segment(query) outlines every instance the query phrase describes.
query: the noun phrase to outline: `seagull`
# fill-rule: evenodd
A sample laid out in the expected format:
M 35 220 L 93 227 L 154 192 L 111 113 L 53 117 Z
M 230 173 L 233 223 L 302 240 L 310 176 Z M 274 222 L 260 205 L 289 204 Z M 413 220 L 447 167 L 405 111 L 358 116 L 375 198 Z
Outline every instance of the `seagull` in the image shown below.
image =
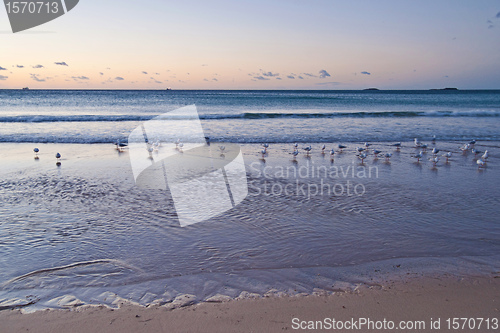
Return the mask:
M 428 147 L 428 144 L 422 144 L 421 143 L 420 148 L 422 148 L 424 152 L 425 152 Z
M 296 158 L 296 157 L 299 153 L 299 151 L 298 150 L 294 150 L 291 154 L 292 154 L 294 159 Z
M 122 151 L 123 148 L 128 146 L 128 144 L 124 143 L 122 143 L 119 139 L 115 142 L 117 143 L 113 143 L 116 145 L 116 149 L 119 151 Z
M 392 157 L 392 153 L 387 153 L 384 155 L 387 162 L 389 162 L 390 158 Z
M 298 143 L 294 143 L 294 149 L 298 149 Z
M 309 154 L 309 153 L 312 149 L 312 148 L 310 145 L 308 146 L 304 148 L 303 148 L 307 153 L 308 156 Z
M 264 149 L 261 150 L 262 159 L 263 158 L 265 157 L 267 152 L 267 148 L 265 146 Z
M 448 153 L 441 155 L 446 158 L 446 163 L 450 162 L 449 161 L 449 158 L 451 158 L 452 154 L 451 150 L 450 152 L 446 152 Z
M 481 156 L 481 159 L 485 161 L 487 161 L 488 157 L 489 157 L 488 150 L 485 150 L 484 154 Z
M 366 147 L 367 149 L 370 145 L 371 147 L 371 144 L 366 142 L 364 144 L 365 149 Z
M 439 161 L 439 158 L 440 157 L 436 156 L 435 157 L 428 159 L 433 162 L 433 163 L 434 168 Z
M 362 152 L 366 149 L 362 147 L 358 147 L 356 148 L 357 152 L 361 153 Z
M 471 145 L 475 145 L 476 144 L 476 140 L 474 139 L 470 141 L 469 144 Z
M 224 153 L 226 147 L 224 146 L 219 146 L 219 148 L 222 154 L 223 153 Z
M 344 148 L 345 150 L 347 148 L 347 146 L 340 144 L 338 145 L 339 151 L 340 152 L 342 152 Z
M 179 145 L 181 141 L 182 140 L 178 139 L 174 142 L 176 146 L 176 148 L 178 148 L 178 144 Z
M 204 137 L 207 145 L 209 146 L 210 144 L 210 137 L 206 136 Z
M 436 148 L 433 148 L 432 153 L 435 157 L 439 152 L 440 150 Z
M 334 149 L 331 149 L 330 154 L 331 160 L 333 160 L 334 159 L 335 151 Z
M 261 145 L 266 149 L 269 147 L 269 144 L 265 143 Z
M 478 166 L 478 168 L 482 168 L 486 166 L 486 162 L 480 159 L 479 158 L 476 162 Z
M 61 163 L 60 161 L 61 155 L 60 153 L 56 153 L 55 157 L 56 157 L 57 160 L 56 165 L 60 165 Z
M 434 145 L 436 142 L 436 135 L 433 135 L 433 136 L 432 140 L 431 140 Z
M 34 148 L 33 150 L 35 154 L 35 159 L 38 159 L 38 155 L 39 149 L 38 148 Z
M 179 144 L 179 151 L 182 152 L 184 151 L 182 150 L 184 145 L 181 141 Z
M 381 152 L 381 151 L 374 149 L 373 148 L 373 153 L 376 159 L 377 157 L 378 159 L 378 154 L 382 153 Z
M 416 147 L 420 147 L 421 145 L 421 143 L 418 138 L 414 138 L 414 142 Z
M 362 163 L 361 161 L 362 165 L 364 163 L 364 159 L 366 159 L 367 155 L 367 153 L 362 153 L 358 155 L 357 156 L 361 159 Z
M 326 153 L 325 152 L 326 146 L 323 144 L 321 148 L 322 154 Z
M 474 149 L 471 150 L 475 155 L 476 156 L 483 153 L 484 152 Z
M 423 158 L 423 153 L 421 150 L 419 153 L 411 157 L 417 158 L 417 162 L 420 162 L 420 159 Z
M 396 147 L 397 150 L 399 150 L 401 146 L 401 142 L 398 142 L 391 145 L 392 146 Z
M 459 148 L 461 149 L 464 154 L 469 150 L 470 146 L 470 144 L 464 144 L 464 146 Z

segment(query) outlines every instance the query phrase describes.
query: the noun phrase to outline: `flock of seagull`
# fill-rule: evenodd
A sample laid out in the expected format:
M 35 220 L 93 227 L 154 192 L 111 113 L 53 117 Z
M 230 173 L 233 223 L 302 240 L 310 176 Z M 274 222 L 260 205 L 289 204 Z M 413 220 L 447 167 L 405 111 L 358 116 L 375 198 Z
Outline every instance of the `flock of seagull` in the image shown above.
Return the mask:
M 478 168 L 485 168 L 489 155 L 488 150 L 482 151 L 475 148 L 476 140 L 472 140 L 459 148 L 464 155 L 470 151 L 476 156 L 481 155 L 476 161 Z M 370 149 L 371 144 L 365 141 L 364 145 L 355 149 L 356 155 L 362 162 L 370 155 L 370 150 L 376 160 L 379 156 L 383 156 L 388 163 L 393 154 L 389 152 L 385 153 L 376 149 Z M 422 143 L 418 138 L 414 138 L 414 148 L 419 150 L 418 153 L 410 156 L 416 159 L 418 164 L 425 156 L 430 145 Z M 342 144 L 338 144 L 338 150 L 332 149 L 329 152 L 330 158 L 333 163 L 336 154 L 340 154 L 349 147 Z M 158 150 L 161 145 L 160 141 L 158 140 L 152 143 L 147 142 L 147 149 L 151 157 L 153 152 Z M 434 147 L 431 151 L 432 156 L 429 159 L 435 167 L 439 161 L 439 157 L 440 149 Z M 269 143 L 264 143 L 260 152 L 262 159 L 268 156 Z M 295 161 L 299 153 L 299 143 L 294 143 L 291 154 Z M 118 140 L 114 144 L 120 153 L 129 145 Z M 453 156 L 453 151 L 448 151 L 441 155 L 446 159 L 445 163 L 449 163 L 449 159 Z M 179 138 L 174 142 L 176 149 L 182 152 L 183 144 Z M 310 157 L 310 154 L 313 149 L 311 145 L 301 148 L 305 151 L 306 157 Z M 403 144 L 400 142 L 389 145 L 399 151 Z M 61 153 L 56 153 L 56 165 L 61 165 L 60 161 L 61 157 Z M 35 147 L 33 150 L 35 154 L 35 159 L 39 159 L 39 148 Z M 325 155 L 327 150 L 324 143 L 320 149 L 322 155 Z M 219 146 L 221 154 L 225 154 L 225 146 Z M 436 136 L 433 137 L 431 141 L 434 146 L 436 143 Z M 210 145 L 210 139 L 205 137 L 207 144 Z
M 384 157 L 386 162 L 389 162 L 393 154 L 389 152 L 383 154 L 383 152 L 379 150 L 370 148 L 371 144 L 367 142 L 364 145 L 355 149 L 356 155 L 361 161 L 361 164 L 371 154 L 376 160 L 380 156 Z M 463 154 L 467 154 L 470 150 L 476 157 L 480 154 L 480 158 L 477 158 L 476 162 L 479 168 L 485 167 L 489 156 L 488 150 L 482 151 L 475 148 L 476 140 L 472 140 L 459 148 Z M 418 138 L 414 138 L 414 148 L 420 150 L 415 154 L 410 156 L 416 159 L 418 164 L 424 158 L 430 145 L 422 143 Z M 431 151 L 432 157 L 428 158 L 432 163 L 434 167 L 438 164 L 440 149 L 434 147 Z M 338 150 L 332 149 L 329 152 L 330 158 L 333 163 L 336 154 L 343 153 L 343 150 L 349 148 L 342 144 L 338 144 Z M 260 152 L 262 159 L 268 156 L 268 152 L 269 144 L 265 143 L 261 145 L 263 148 Z M 290 154 L 293 156 L 294 161 L 299 154 L 299 147 L 298 143 L 294 143 L 293 150 Z M 448 151 L 441 155 L 446 159 L 445 163 L 449 163 L 449 159 L 453 156 L 453 151 Z M 301 148 L 305 151 L 306 157 L 309 157 L 311 152 L 313 149 L 311 145 Z M 390 145 L 396 149 L 396 151 L 400 151 L 402 145 L 401 141 Z M 322 155 L 325 155 L 327 150 L 325 144 L 323 144 L 320 149 Z M 431 140 L 434 146 L 436 143 L 436 135 Z

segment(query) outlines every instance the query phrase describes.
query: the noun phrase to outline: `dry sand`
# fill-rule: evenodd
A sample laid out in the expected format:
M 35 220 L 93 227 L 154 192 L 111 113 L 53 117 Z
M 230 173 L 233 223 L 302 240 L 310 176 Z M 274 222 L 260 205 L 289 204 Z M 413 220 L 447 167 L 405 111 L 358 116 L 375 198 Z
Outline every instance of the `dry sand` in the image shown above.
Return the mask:
M 345 321 L 357 320 L 362 317 L 372 321 L 394 321 L 396 328 L 401 321 L 423 321 L 425 329 L 373 330 L 365 329 L 351 329 L 352 333 L 374 331 L 383 332 L 398 331 L 425 332 L 448 331 L 446 319 L 451 318 L 484 318 L 481 329 L 477 329 L 478 319 L 474 330 L 459 328 L 456 332 L 495 332 L 494 321 L 500 319 L 500 277 L 498 273 L 489 277 L 483 277 L 459 279 L 455 277 L 429 277 L 388 283 L 381 287 L 360 286 L 355 292 L 339 292 L 326 296 L 303 296 L 237 300 L 220 303 L 204 303 L 171 310 L 164 306 L 156 306 L 147 308 L 135 306 L 124 306 L 117 310 L 101 307 L 86 307 L 73 310 L 47 310 L 29 314 L 23 314 L 18 310 L 0 311 L 0 332 L 191 332 L 272 332 L 295 331 L 298 324 L 293 318 L 303 321 L 322 321 L 326 318 Z M 431 329 L 430 322 L 440 318 L 440 329 Z M 486 318 L 489 318 L 490 330 L 486 329 Z

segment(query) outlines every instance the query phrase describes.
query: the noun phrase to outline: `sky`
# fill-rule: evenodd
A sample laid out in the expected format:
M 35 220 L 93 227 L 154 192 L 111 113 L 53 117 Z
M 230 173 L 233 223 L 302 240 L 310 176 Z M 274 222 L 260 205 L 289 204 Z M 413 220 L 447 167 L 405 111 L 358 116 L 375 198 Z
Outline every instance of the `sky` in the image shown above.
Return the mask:
M 241 89 L 361 89 L 373 87 L 381 89 L 423 89 L 453 87 L 461 89 L 500 89 L 500 0 L 442 0 L 438 1 L 380 0 L 376 1 L 294 0 L 169 1 L 165 0 L 134 1 L 130 0 L 81 0 L 74 9 L 53 21 L 26 31 L 12 34 L 5 8 L 0 8 L 0 88 L 81 89 Z

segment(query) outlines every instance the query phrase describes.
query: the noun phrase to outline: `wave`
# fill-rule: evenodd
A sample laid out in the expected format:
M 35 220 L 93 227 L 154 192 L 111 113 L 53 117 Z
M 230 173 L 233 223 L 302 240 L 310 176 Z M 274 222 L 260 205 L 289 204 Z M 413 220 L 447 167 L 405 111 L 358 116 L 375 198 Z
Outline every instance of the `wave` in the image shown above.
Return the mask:
M 335 118 L 339 117 L 348 118 L 397 118 L 426 117 L 500 117 L 500 110 L 470 110 L 466 111 L 366 111 L 344 112 L 316 112 L 304 113 L 262 112 L 249 112 L 234 114 L 203 114 L 198 117 L 203 120 L 245 119 L 255 120 L 262 119 L 285 118 Z M 34 115 L 27 115 L 25 116 L 8 116 L 0 117 L 0 123 L 40 123 L 63 122 L 114 122 L 137 121 L 148 121 L 157 115 L 74 115 L 56 116 Z M 172 117 L 168 120 L 185 119 L 184 117 Z

